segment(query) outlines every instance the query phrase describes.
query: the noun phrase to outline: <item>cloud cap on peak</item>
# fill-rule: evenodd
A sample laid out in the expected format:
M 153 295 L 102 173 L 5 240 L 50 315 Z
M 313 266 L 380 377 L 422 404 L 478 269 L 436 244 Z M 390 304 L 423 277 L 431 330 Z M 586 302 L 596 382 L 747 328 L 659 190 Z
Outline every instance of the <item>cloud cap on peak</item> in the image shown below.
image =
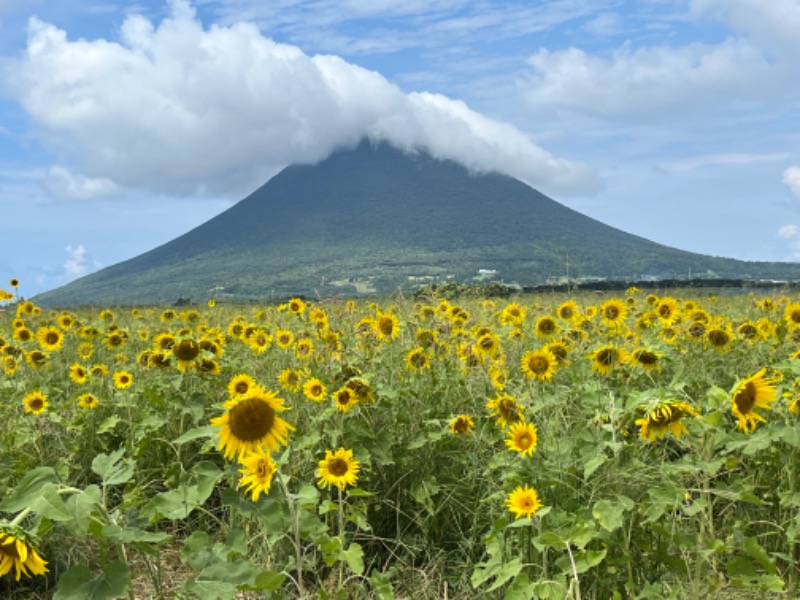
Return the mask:
M 307 56 L 297 47 L 267 39 L 251 22 L 204 28 L 188 1 L 172 0 L 170 16 L 156 25 L 141 15 L 127 16 L 120 29 L 120 40 L 69 40 L 65 31 L 34 18 L 30 20 L 26 52 L 4 64 L 6 92 L 22 105 L 66 170 L 122 188 L 145 188 L 168 194 L 200 194 L 239 195 L 255 188 L 286 164 L 318 162 L 335 149 L 367 137 L 384 140 L 403 148 L 422 148 L 439 158 L 453 159 L 477 170 L 496 170 L 518 178 L 544 192 L 555 195 L 588 194 L 600 190 L 602 181 L 590 167 L 555 157 L 535 144 L 519 129 L 476 113 L 462 102 L 427 92 L 406 94 L 381 75 L 330 55 Z

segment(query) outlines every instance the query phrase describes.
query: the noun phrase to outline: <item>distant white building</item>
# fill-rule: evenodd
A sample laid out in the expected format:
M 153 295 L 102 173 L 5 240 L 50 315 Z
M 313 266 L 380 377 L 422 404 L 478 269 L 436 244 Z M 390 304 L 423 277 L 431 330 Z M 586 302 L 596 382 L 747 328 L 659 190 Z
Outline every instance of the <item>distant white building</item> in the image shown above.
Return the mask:
M 496 275 L 497 271 L 493 269 L 479 269 L 478 271 L 479 275 L 485 276 L 486 275 Z

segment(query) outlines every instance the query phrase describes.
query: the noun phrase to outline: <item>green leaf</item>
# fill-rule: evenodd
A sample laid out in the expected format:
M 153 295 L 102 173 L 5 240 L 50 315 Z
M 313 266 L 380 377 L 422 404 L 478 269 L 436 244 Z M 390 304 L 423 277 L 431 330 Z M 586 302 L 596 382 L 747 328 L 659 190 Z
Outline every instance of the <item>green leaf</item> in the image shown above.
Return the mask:
M 58 480 L 55 471 L 50 467 L 37 467 L 27 473 L 17 485 L 12 492 L 0 505 L 0 511 L 12 513 L 17 512 L 26 508 L 37 498 L 45 487 L 53 487 Z
M 207 425 L 188 430 L 188 431 L 174 440 L 173 441 L 174 444 L 180 445 L 193 440 L 204 438 L 213 438 L 219 430 L 218 426 L 211 425 Z
M 199 577 L 195 579 L 187 581 L 184 586 L 184 590 L 189 593 L 192 597 L 205 600 L 232 600 L 236 595 L 238 591 L 237 587 L 233 584 L 211 580 L 204 580 Z
M 98 577 L 94 578 L 91 570 L 83 565 L 77 565 L 65 571 L 59 579 L 58 588 L 53 596 L 53 600 L 112 600 L 126 595 L 129 589 L 130 573 L 127 566 L 118 560 L 107 565 Z
M 601 453 L 596 455 L 591 459 L 584 465 L 584 479 L 588 479 L 596 470 L 606 462 L 607 462 L 608 458 L 605 454 Z
M 363 549 L 359 544 L 352 542 L 346 551 L 341 552 L 341 557 L 356 575 L 360 575 L 364 572 Z
M 494 583 L 485 591 L 490 592 L 501 587 L 512 578 L 514 578 L 522 571 L 523 565 L 521 558 L 515 558 L 502 566 L 498 571 Z
M 112 485 L 125 483 L 131 479 L 135 470 L 135 461 L 131 460 L 121 460 L 125 450 L 122 448 L 110 454 L 101 453 L 96 456 L 93 461 L 91 467 L 93 472 L 102 478 L 104 485 Z
M 119 544 L 125 544 L 135 542 L 158 543 L 166 540 L 170 538 L 170 534 L 163 532 L 151 532 L 133 527 L 121 527 L 117 525 L 107 525 L 102 528 L 101 533 L 102 537 Z
M 257 590 L 266 590 L 273 591 L 280 588 L 286 578 L 285 574 L 272 571 L 262 571 L 256 578 L 253 588 Z
M 505 595 L 505 600 L 529 600 L 534 597 L 535 591 L 535 586 L 531 583 L 527 574 L 523 571 L 517 575 L 512 583 L 507 589 Z
M 223 474 L 211 461 L 204 461 L 194 465 L 177 488 L 157 495 L 149 502 L 144 511 L 152 519 L 159 515 L 168 519 L 184 519 L 196 508 L 204 503 L 212 493 L 216 483 Z
M 97 430 L 97 434 L 103 434 L 111 430 L 121 421 L 120 417 L 116 415 L 112 415 L 105 419 L 100 425 Z
M 550 531 L 546 531 L 536 537 L 533 541 L 534 544 L 538 550 L 542 550 L 548 547 L 553 547 L 561 549 L 565 549 L 567 546 L 567 541 L 554 532 Z
M 603 529 L 612 532 L 622 526 L 624 519 L 624 512 L 625 508 L 623 504 L 619 502 L 612 502 L 608 500 L 601 500 L 594 504 L 592 511 L 592 515 L 598 522 Z
M 72 514 L 69 510 L 64 501 L 58 493 L 54 485 L 49 485 L 42 488 L 38 497 L 32 500 L 29 507 L 35 512 L 54 521 L 70 521 L 72 518 Z
M 370 575 L 369 580 L 374 595 L 377 600 L 394 600 L 393 588 L 391 582 L 391 578 L 394 574 L 394 568 L 391 568 L 383 573 L 374 568 Z
M 768 574 L 773 575 L 777 573 L 777 568 L 775 564 L 769 556 L 766 551 L 758 542 L 754 537 L 745 537 L 743 544 L 743 548 L 747 554 L 757 561 Z
M 73 535 L 80 539 L 84 539 L 87 536 L 91 515 L 95 508 L 101 502 L 101 493 L 100 488 L 96 485 L 90 485 L 79 493 L 70 495 L 65 502 L 66 506 L 71 515 L 70 521 L 66 521 L 64 525 L 69 531 Z

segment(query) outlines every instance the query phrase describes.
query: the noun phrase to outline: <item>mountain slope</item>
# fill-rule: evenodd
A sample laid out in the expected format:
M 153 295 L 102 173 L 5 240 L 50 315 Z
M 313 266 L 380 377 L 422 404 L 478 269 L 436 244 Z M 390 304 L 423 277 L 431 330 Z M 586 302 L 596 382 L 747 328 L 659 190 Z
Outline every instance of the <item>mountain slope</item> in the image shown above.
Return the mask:
M 220 295 L 267 298 L 300 294 L 368 291 L 391 292 L 400 287 L 410 288 L 426 277 L 466 281 L 476 277 L 479 269 L 496 270 L 495 278 L 527 285 L 542 283 L 552 276 L 599 277 L 628 279 L 713 274 L 722 277 L 800 278 L 800 265 L 785 263 L 752 263 L 700 255 L 662 246 L 602 224 L 552 200 L 515 179 L 497 174 L 471 174 L 458 163 L 437 160 L 424 153 L 410 155 L 385 144 L 374 145 L 364 142 L 353 150 L 337 152 L 317 165 L 288 167 L 244 200 L 195 229 L 147 253 L 109 267 L 36 298 L 47 305 L 158 303 L 186 297 L 198 300 Z

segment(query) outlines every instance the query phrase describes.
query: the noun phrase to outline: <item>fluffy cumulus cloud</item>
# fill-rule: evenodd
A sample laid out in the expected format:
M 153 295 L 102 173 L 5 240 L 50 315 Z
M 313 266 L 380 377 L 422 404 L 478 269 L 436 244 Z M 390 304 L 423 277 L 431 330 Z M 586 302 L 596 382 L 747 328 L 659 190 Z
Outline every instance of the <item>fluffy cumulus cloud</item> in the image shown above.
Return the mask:
M 792 194 L 798 199 L 800 199 L 800 167 L 796 166 L 792 166 L 785 170 L 782 175 L 782 181 L 789 189 Z
M 540 49 L 528 58 L 531 67 L 528 97 L 535 105 L 554 106 L 607 118 L 657 118 L 669 113 L 712 110 L 725 106 L 775 99 L 791 100 L 798 98 L 795 67 L 800 51 L 800 3 L 794 0 L 692 0 L 686 18 L 697 20 L 714 20 L 725 23 L 735 33 L 718 43 L 693 43 L 681 45 L 651 45 L 637 46 L 627 42 L 610 54 L 597 55 L 575 47 L 555 51 Z
M 777 233 L 778 237 L 782 239 L 791 239 L 797 236 L 800 231 L 800 229 L 797 225 L 793 224 L 788 224 L 780 227 Z
M 72 173 L 71 171 L 59 165 L 54 165 L 48 171 L 47 177 L 43 182 L 44 188 L 53 195 L 58 197 L 82 200 L 107 197 L 115 195 L 119 190 L 115 183 L 107 178 L 90 178 Z
M 63 265 L 65 279 L 70 280 L 82 276 L 97 269 L 102 265 L 98 261 L 90 260 L 87 250 L 82 243 L 74 247 L 71 245 L 66 246 L 65 250 L 68 256 Z
M 156 25 L 142 16 L 130 16 L 122 23 L 119 42 L 103 40 L 69 40 L 65 31 L 35 19 L 30 22 L 27 49 L 19 59 L 7 62 L 2 74 L 11 95 L 24 107 L 56 154 L 84 172 L 79 176 L 58 168 L 50 176 L 65 183 L 71 196 L 108 195 L 117 187 L 144 187 L 167 193 L 239 194 L 254 188 L 287 163 L 320 161 L 334 149 L 355 145 L 362 137 L 386 140 L 406 148 L 426 148 L 438 157 L 458 160 L 477 170 L 501 170 L 553 195 L 590 193 L 599 189 L 599 177 L 588 167 L 555 157 L 536 145 L 521 130 L 478 114 L 460 102 L 430 93 L 405 94 L 381 75 L 328 55 L 308 56 L 295 46 L 280 44 L 262 35 L 254 24 L 244 22 L 203 28 L 187 0 L 172 0 L 170 16 Z

